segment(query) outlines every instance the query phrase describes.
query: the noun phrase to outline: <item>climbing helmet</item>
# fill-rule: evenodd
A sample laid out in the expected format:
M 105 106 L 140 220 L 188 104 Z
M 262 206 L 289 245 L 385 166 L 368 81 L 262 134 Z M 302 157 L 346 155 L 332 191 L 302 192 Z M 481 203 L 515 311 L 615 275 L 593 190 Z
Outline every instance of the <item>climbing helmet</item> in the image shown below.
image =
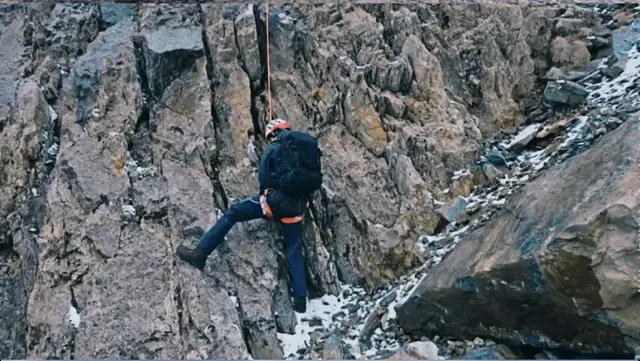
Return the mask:
M 266 137 L 268 140 L 271 136 L 275 135 L 274 132 L 278 130 L 283 130 L 281 129 L 289 130 L 291 129 L 291 125 L 286 121 L 278 118 L 278 119 L 271 120 L 267 125 L 266 130 Z

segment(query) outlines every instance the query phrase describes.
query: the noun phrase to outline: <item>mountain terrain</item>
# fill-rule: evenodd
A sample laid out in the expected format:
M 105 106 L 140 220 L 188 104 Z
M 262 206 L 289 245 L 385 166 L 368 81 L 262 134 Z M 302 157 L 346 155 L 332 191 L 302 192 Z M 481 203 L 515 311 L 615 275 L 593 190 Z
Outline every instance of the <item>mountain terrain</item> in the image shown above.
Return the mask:
M 640 345 L 640 209 L 638 147 L 640 138 L 639 7 L 633 4 L 572 5 L 564 4 L 270 4 L 137 4 L 52 4 L 18 3 L 0 6 L 0 164 L 0 359 L 401 359 L 632 358 Z M 174 251 L 179 244 L 194 245 L 229 205 L 257 192 L 257 172 L 248 150 L 250 132 L 254 134 L 257 155 L 265 148 L 264 126 L 276 116 L 319 138 L 323 154 L 324 184 L 305 215 L 303 243 L 311 297 L 306 314 L 293 313 L 285 258 L 278 226 L 262 220 L 237 225 L 201 272 L 177 260 Z

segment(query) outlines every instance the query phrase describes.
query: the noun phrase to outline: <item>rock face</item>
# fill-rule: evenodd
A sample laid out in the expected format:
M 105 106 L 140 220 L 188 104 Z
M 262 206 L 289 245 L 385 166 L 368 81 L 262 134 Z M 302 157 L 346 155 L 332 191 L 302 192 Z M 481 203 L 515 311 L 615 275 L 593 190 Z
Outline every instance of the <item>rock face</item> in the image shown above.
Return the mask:
M 263 132 L 268 119 L 265 8 L 250 4 L 143 4 L 134 6 L 125 4 L 0 4 L 0 8 L 0 133 L 0 358 L 104 358 L 275 359 L 284 357 L 276 333 L 293 333 L 297 319 L 291 308 L 285 258 L 276 225 L 259 221 L 237 226 L 201 273 L 177 261 L 173 251 L 180 243 L 194 243 L 229 205 L 257 191 L 256 172 L 247 156 L 247 127 L 254 130 L 257 154 L 265 147 Z M 414 240 L 443 226 L 433 199 L 450 187 L 453 172 L 476 161 L 481 140 L 508 126 L 520 124 L 525 100 L 535 89 L 537 76 L 548 71 L 551 42 L 558 36 L 578 41 L 588 36 L 567 25 L 560 36 L 554 26 L 561 8 L 493 5 L 326 5 L 270 6 L 269 23 L 273 115 L 319 137 L 324 156 L 325 183 L 305 217 L 304 248 L 312 296 L 340 293 L 340 283 L 360 284 L 368 290 L 397 277 L 420 260 L 412 252 Z M 596 24 L 589 13 L 573 13 L 586 27 Z
M 637 292 L 640 261 L 638 213 L 640 209 L 640 168 L 638 148 L 640 137 L 640 118 L 636 116 L 605 137 L 590 150 L 558 165 L 526 186 L 506 204 L 498 218 L 472 233 L 437 267 L 431 270 L 406 303 L 397 308 L 398 321 L 406 332 L 417 335 L 437 330 L 442 336 L 453 333 L 492 338 L 513 346 L 527 345 L 591 355 L 611 355 L 615 357 L 630 357 L 640 342 L 640 324 L 637 317 L 640 311 Z

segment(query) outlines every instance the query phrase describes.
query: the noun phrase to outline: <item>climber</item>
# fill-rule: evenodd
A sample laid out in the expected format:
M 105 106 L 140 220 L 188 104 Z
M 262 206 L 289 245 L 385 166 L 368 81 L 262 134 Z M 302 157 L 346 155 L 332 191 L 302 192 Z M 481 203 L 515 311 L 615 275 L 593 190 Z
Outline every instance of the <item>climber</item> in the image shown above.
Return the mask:
M 248 198 L 230 207 L 209 231 L 203 236 L 195 250 L 181 245 L 177 248 L 177 255 L 183 260 L 203 271 L 208 256 L 220 245 L 235 223 L 261 218 L 274 218 L 283 225 L 284 239 L 293 291 L 294 311 L 301 313 L 306 313 L 306 298 L 307 294 L 306 275 L 302 253 L 302 216 L 306 210 L 311 194 L 321 187 L 323 177 L 320 159 L 321 155 L 317 139 L 307 133 L 292 130 L 289 123 L 281 119 L 275 119 L 268 123 L 266 130 L 266 137 L 271 143 L 262 156 L 259 168 L 259 195 Z

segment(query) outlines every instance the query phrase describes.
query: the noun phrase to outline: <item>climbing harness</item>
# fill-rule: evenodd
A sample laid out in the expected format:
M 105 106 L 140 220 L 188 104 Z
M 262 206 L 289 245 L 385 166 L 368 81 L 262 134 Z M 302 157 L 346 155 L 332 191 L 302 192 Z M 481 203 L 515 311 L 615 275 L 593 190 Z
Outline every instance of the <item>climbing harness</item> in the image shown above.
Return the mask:
M 267 189 L 260 197 L 260 204 L 262 208 L 263 214 L 266 218 L 273 218 L 273 213 L 267 201 L 267 197 L 272 191 L 271 189 Z M 284 224 L 293 224 L 301 222 L 303 219 L 302 215 L 291 217 L 284 217 L 278 220 Z

